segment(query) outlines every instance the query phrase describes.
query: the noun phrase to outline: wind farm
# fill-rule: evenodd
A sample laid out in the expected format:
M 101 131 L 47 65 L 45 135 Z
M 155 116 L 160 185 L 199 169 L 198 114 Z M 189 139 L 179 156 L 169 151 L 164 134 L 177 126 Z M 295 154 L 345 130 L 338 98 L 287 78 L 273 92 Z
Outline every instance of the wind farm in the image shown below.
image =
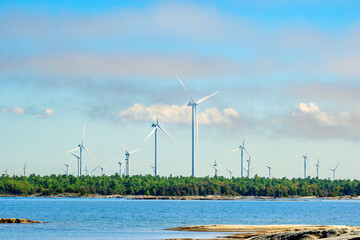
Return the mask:
M 142 239 L 146 240 L 175 239 L 330 239 L 358 239 L 360 235 L 360 160 L 360 105 L 360 1 L 308 1 L 250 0 L 236 1 L 205 0 L 182 1 L 177 0 L 95 1 L 1 0 L 0 7 L 0 239 Z

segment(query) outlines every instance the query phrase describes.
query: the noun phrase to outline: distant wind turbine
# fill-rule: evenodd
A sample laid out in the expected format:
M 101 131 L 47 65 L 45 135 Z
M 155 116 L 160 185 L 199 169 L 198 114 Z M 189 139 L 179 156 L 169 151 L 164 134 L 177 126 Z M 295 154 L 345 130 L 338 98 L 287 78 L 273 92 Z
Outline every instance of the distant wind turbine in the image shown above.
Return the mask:
M 267 165 L 266 168 L 268 168 L 269 172 L 269 178 L 271 178 L 271 170 L 273 166 L 278 162 L 276 160 L 276 162 L 270 165 Z
M 67 152 L 69 153 L 76 157 L 78 160 L 78 176 L 82 176 L 82 172 L 83 156 L 83 150 L 87 152 L 96 163 L 98 163 L 96 159 L 93 156 L 88 150 L 88 149 L 84 147 L 84 143 L 85 127 L 85 123 L 84 126 L 82 138 L 81 142 L 76 148 L 69 151 Z M 77 150 L 79 149 L 80 152 L 78 157 L 76 155 L 71 152 L 73 152 Z
M 339 162 L 334 169 L 328 169 L 333 172 L 333 179 L 335 182 L 335 174 L 336 170 L 338 167 L 340 162 Z
M 311 147 L 311 141 L 310 143 L 307 150 L 306 154 L 302 156 L 295 156 L 295 158 L 303 158 L 304 160 L 304 178 L 308 177 L 307 176 L 306 171 L 306 163 L 308 162 L 310 165 L 310 161 L 308 159 L 308 154 Z
M 123 163 L 127 160 L 125 159 L 122 161 L 118 160 L 114 158 L 113 158 L 119 165 L 119 175 L 121 178 L 122 172 Z
M 158 115 L 156 121 L 156 122 L 152 124 L 152 128 L 153 126 L 154 128 L 150 133 L 144 140 L 145 142 L 154 132 L 155 134 L 155 156 L 154 175 L 157 176 L 158 174 L 158 166 L 157 155 L 158 141 L 157 132 L 159 128 L 161 130 L 166 134 L 172 139 L 176 142 L 175 138 L 170 135 L 161 125 L 160 127 Z
M 124 174 L 129 175 L 130 175 L 130 158 L 131 154 L 132 154 L 140 150 L 140 148 L 137 149 L 130 152 L 128 152 L 128 151 L 124 145 L 120 142 L 119 142 L 123 149 L 124 149 L 125 153 L 125 159 L 126 169 L 126 173 Z
M 23 171 L 23 176 L 26 176 L 26 171 L 30 173 L 31 174 L 32 173 L 27 167 L 27 160 L 24 165 L 21 169 L 20 169 L 16 171 Z
M 196 109 L 197 105 L 213 96 L 218 93 L 220 92 L 218 91 L 212 94 L 197 101 L 194 100 L 189 91 L 185 86 L 179 77 L 177 75 L 177 78 L 187 93 L 190 99 L 190 100 L 187 105 L 192 107 L 192 177 L 196 176 L 195 175 L 195 131 L 196 133 L 196 138 L 198 142 L 198 118 Z
M 91 175 L 93 175 L 93 172 L 98 169 L 102 170 L 101 171 L 101 176 L 105 175 L 104 174 L 104 169 L 108 167 L 110 164 L 111 163 L 108 164 L 105 166 L 98 165 L 97 167 L 92 170 Z
M 237 151 L 241 151 L 240 158 L 240 171 L 241 175 L 239 176 L 243 177 L 243 159 L 244 151 L 249 154 L 250 157 L 251 155 L 247 149 L 245 147 L 245 141 L 246 135 L 243 140 L 242 146 L 241 144 L 238 148 L 237 148 L 233 150 L 229 151 L 229 153 L 235 152 Z

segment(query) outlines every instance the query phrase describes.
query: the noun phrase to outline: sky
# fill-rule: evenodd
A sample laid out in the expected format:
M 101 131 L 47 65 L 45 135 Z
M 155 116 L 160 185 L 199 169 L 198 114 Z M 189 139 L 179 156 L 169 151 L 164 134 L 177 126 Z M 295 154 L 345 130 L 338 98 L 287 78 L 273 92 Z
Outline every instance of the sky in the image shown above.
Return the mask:
M 272 165 L 272 177 L 303 177 L 303 159 L 293 157 L 305 154 L 310 144 L 308 174 L 316 177 L 316 161 L 320 160 L 320 178 L 332 177 L 331 169 L 340 163 L 335 175 L 339 179 L 359 179 L 360 105 L 360 2 L 356 1 L 155 1 L 12 1 L 3 0 L 0 6 L 0 170 L 19 175 L 25 162 L 31 172 L 42 175 L 63 174 L 64 168 L 61 162 L 70 163 L 71 171 L 77 174 L 76 159 L 66 152 L 80 144 L 85 122 L 86 127 L 84 144 L 96 159 L 84 154 L 84 165 L 90 170 L 101 164 L 106 175 L 119 171 L 115 159 L 123 160 L 125 156 L 119 140 L 130 150 L 142 148 L 132 155 L 131 174 L 153 174 L 154 156 L 154 136 L 143 142 L 152 129 L 151 125 L 159 114 L 160 124 L 175 138 L 176 143 L 163 132 L 159 132 L 159 175 L 164 176 L 191 176 L 191 107 L 186 105 L 190 99 L 176 77 L 180 77 L 196 101 L 219 90 L 216 95 L 198 105 L 199 131 L 195 168 L 195 176 L 213 175 L 214 158 L 222 167 L 217 174 L 228 177 L 227 168 L 233 171 L 233 176 L 240 176 L 239 152 L 229 153 L 232 149 L 238 148 L 246 135 L 245 147 L 252 153 L 254 163 L 249 175 L 269 176 L 266 166 Z

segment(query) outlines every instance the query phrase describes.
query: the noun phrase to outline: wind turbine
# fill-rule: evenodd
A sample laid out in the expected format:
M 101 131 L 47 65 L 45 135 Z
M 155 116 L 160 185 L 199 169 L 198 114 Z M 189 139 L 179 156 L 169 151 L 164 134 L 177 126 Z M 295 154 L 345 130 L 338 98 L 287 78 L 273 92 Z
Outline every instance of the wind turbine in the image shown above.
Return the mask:
M 119 165 L 119 175 L 121 178 L 121 175 L 123 164 L 126 160 L 121 161 L 114 158 L 113 158 Z
M 333 172 L 333 179 L 335 182 L 335 173 L 338 166 L 340 162 L 339 162 L 334 169 L 328 169 Z
M 153 126 L 154 128 L 150 133 L 144 140 L 145 142 L 154 132 L 155 134 L 155 158 L 154 175 L 157 176 L 158 174 L 158 169 L 157 152 L 157 144 L 158 140 L 157 137 L 157 133 L 158 129 L 162 130 L 165 133 L 172 139 L 176 142 L 175 138 L 174 138 L 159 124 L 159 120 L 158 115 L 156 121 L 156 122 L 152 124 L 152 128 Z
M 232 177 L 232 171 L 227 168 L 226 169 L 229 173 L 230 177 L 229 175 L 230 180 Z
M 273 166 L 278 162 L 276 160 L 276 162 L 270 165 L 267 165 L 266 168 L 268 168 L 269 172 L 269 180 L 271 177 L 271 170 Z
M 311 145 L 311 141 L 310 143 L 307 150 L 306 154 L 302 156 L 297 156 L 294 158 L 303 158 L 304 160 L 304 178 L 305 178 L 307 177 L 306 172 L 306 161 L 307 163 L 307 160 L 310 165 L 310 161 L 308 159 L 308 155 Z
M 85 171 L 84 169 L 85 175 L 88 175 L 88 171 L 89 173 L 87 166 L 85 166 Z
M 71 165 L 72 159 L 69 163 L 59 162 L 57 163 L 64 165 L 66 168 L 66 172 L 65 170 L 66 175 L 69 175 L 69 169 L 71 173 L 70 163 Z M 79 158 L 79 157 L 72 153 L 71 154 L 77 158 L 78 160 Z
M 197 101 L 194 100 L 189 91 L 185 86 L 179 77 L 177 75 L 177 78 L 187 93 L 190 98 L 190 100 L 187 105 L 192 107 L 192 177 L 196 176 L 195 175 L 195 130 L 196 132 L 196 138 L 198 141 L 198 118 L 196 109 L 197 105 L 213 96 L 218 93 L 220 92 L 218 91 L 212 94 Z
M 119 142 L 120 144 L 123 148 L 125 152 L 125 157 L 126 169 L 126 173 L 124 174 L 129 175 L 130 175 L 130 155 L 140 150 L 140 148 L 137 149 L 130 152 L 128 152 L 128 151 L 124 145 L 120 142 Z
M 27 172 L 32 173 L 27 167 L 27 161 L 26 161 L 23 167 L 17 171 L 23 171 L 23 176 L 26 176 L 26 171 L 29 171 Z
M 237 148 L 233 150 L 229 151 L 229 153 L 235 152 L 237 151 L 241 151 L 240 158 L 241 162 L 240 160 L 240 167 L 241 177 L 243 177 L 243 159 L 244 151 L 249 154 L 250 157 L 251 155 L 245 147 L 245 141 L 246 135 L 243 140 L 242 146 L 241 144 L 238 148 Z
M 83 150 L 87 152 L 91 157 L 94 161 L 98 163 L 97 161 L 89 151 L 84 147 L 84 143 L 85 127 L 85 123 L 84 126 L 82 138 L 81 143 L 75 148 L 67 152 L 69 153 L 76 157 L 78 160 L 78 176 L 82 176 L 82 170 L 83 154 Z M 71 153 L 79 149 L 80 152 L 78 157 L 74 154 Z

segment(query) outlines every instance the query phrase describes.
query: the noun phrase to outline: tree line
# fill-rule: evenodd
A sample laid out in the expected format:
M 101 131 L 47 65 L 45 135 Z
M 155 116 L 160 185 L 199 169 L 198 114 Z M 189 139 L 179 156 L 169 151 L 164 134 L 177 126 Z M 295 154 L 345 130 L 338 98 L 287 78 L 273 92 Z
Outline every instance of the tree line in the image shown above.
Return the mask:
M 337 180 L 310 178 L 295 178 L 291 179 L 283 178 L 267 178 L 256 176 L 252 178 L 248 178 L 202 177 L 193 177 L 173 176 L 167 177 L 155 177 L 151 175 L 121 176 L 117 174 L 109 176 L 86 176 L 76 177 L 72 175 L 59 175 L 41 176 L 33 174 L 29 176 L 10 176 L 3 174 L 0 178 L 0 195 L 13 195 L 24 196 L 37 194 L 44 196 L 62 194 L 78 194 L 84 196 L 92 194 L 109 195 L 142 195 L 165 196 L 204 196 L 211 195 L 234 196 L 265 196 L 282 197 L 303 196 L 330 197 L 342 196 L 347 195 L 356 196 L 360 195 L 360 180 Z

